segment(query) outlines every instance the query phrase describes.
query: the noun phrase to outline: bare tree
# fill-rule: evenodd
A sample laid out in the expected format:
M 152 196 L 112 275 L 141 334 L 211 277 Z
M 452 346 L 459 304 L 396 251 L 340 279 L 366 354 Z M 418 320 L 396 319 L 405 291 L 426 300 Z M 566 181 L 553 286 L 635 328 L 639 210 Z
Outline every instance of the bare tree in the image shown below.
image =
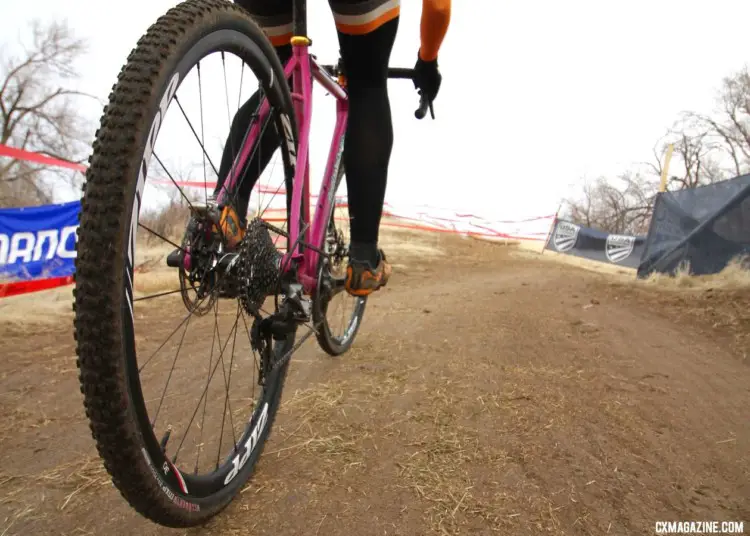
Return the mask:
M 0 53 L 0 143 L 72 162 L 82 162 L 87 151 L 89 134 L 87 126 L 80 118 L 75 105 L 76 97 L 88 96 L 72 87 L 79 74 L 74 66 L 86 49 L 84 42 L 74 36 L 66 22 L 54 21 L 45 27 L 35 19 L 31 24 L 31 45 L 20 43 L 20 54 L 10 55 L 5 48 Z M 51 195 L 42 180 L 43 172 L 54 172 L 69 182 L 74 180 L 75 172 L 40 167 L 14 159 L 0 163 L 0 205 L 48 202 Z
M 704 115 L 691 113 L 685 114 L 697 123 L 702 124 L 707 134 L 715 151 L 723 156 L 722 160 L 727 162 L 727 171 L 732 175 L 736 176 L 750 172 L 750 71 L 746 67 L 723 79 L 721 87 L 718 92 L 716 100 L 716 111 L 714 115 Z
M 612 181 L 602 177 L 585 184 L 580 198 L 566 201 L 567 216 L 576 223 L 608 232 L 622 234 L 640 234 L 647 231 L 657 188 L 649 178 L 639 174 L 626 173 Z
M 668 182 L 668 189 L 674 190 L 695 188 L 706 184 L 710 184 L 725 179 L 724 174 L 718 161 L 717 146 L 712 144 L 707 131 L 692 133 L 686 129 L 678 133 L 674 145 L 674 151 L 680 171 L 677 175 L 670 175 Z
M 641 171 L 628 172 L 613 180 L 602 178 L 584 185 L 579 198 L 566 201 L 567 216 L 577 223 L 609 232 L 638 234 L 647 232 L 658 186 L 663 170 L 664 155 L 669 144 L 675 145 L 667 183 L 667 190 L 690 189 L 724 180 L 730 177 L 750 172 L 750 71 L 746 67 L 724 79 L 717 98 L 718 112 L 713 117 L 689 112 L 683 114 L 653 148 L 653 159 L 634 168 Z
M 653 161 L 642 163 L 613 180 L 600 178 L 593 182 L 585 184 L 580 198 L 566 201 L 569 216 L 574 222 L 608 232 L 622 234 L 642 234 L 647 232 L 663 169 L 663 156 L 669 143 L 675 144 L 667 185 L 670 190 L 693 188 L 725 179 L 726 174 L 719 163 L 718 146 L 711 140 L 709 132 L 691 120 L 682 119 L 653 147 Z
M 667 190 L 676 190 L 692 188 L 716 182 L 727 178 L 727 173 L 722 164 L 722 146 L 713 136 L 703 121 L 689 113 L 682 116 L 665 135 L 655 145 L 653 149 L 653 159 L 642 164 L 655 183 L 659 184 L 663 168 L 663 160 L 669 144 L 673 144 L 674 148 L 667 185 Z

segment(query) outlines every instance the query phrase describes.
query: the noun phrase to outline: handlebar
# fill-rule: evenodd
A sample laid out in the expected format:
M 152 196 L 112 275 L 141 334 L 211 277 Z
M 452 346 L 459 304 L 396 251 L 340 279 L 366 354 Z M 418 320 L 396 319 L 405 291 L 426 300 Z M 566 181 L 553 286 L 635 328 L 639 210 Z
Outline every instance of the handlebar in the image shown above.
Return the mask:
M 425 117 L 428 109 L 429 109 L 431 117 L 434 121 L 435 117 L 433 104 L 420 90 L 420 100 L 418 109 L 415 112 L 415 117 L 420 120 Z M 406 79 L 413 80 L 415 76 L 415 72 L 414 69 L 406 68 L 388 68 L 388 78 L 399 79 Z M 340 66 L 326 65 L 322 65 L 320 66 L 333 76 L 338 76 Z
M 435 120 L 433 105 L 432 101 L 429 101 L 425 95 L 420 91 L 420 103 L 418 108 L 415 112 L 415 117 L 420 120 L 424 118 L 428 108 L 432 119 Z M 396 79 L 408 79 L 413 80 L 415 75 L 414 69 L 402 68 L 388 68 L 388 77 Z

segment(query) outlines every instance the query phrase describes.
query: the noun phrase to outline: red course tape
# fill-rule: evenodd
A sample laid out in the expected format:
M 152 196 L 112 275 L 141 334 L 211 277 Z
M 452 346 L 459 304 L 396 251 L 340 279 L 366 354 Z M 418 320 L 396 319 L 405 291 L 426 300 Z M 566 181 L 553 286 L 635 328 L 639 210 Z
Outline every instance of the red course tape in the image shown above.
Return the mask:
M 550 219 L 554 220 L 556 215 L 543 216 L 513 221 L 487 221 L 483 217 L 472 214 L 453 212 L 454 218 L 434 215 L 420 211 L 411 215 L 394 213 L 389 208 L 397 208 L 385 201 L 383 215 L 399 219 L 405 223 L 382 221 L 381 226 L 423 231 L 502 239 L 516 239 L 538 241 L 545 240 L 537 236 L 549 233 L 529 232 L 521 236 L 505 233 L 466 219 L 476 219 L 488 224 L 518 224 Z M 0 144 L 0 156 L 46 165 L 70 169 L 85 173 L 88 166 Z M 58 287 L 73 283 L 73 276 L 39 280 L 22 281 L 0 284 L 0 298 L 15 295 Z M 430 226 L 428 220 L 434 220 L 459 224 L 466 224 L 480 230 L 479 232 L 467 229 L 460 230 L 441 225 Z M 187 180 L 176 182 L 178 186 L 195 187 L 214 187 L 216 183 Z M 255 184 L 254 190 L 264 193 L 284 194 L 286 190 L 270 188 L 266 185 Z M 283 222 L 287 219 L 280 215 L 263 219 L 270 222 Z M 164 184 L 173 182 L 166 179 L 154 177 L 150 181 Z M 287 209 L 268 208 L 267 212 L 285 213 Z M 337 202 L 336 208 L 348 208 L 345 202 Z M 422 206 L 423 209 L 441 210 L 434 207 Z M 312 198 L 319 197 L 313 193 Z
M 73 275 L 53 278 L 32 280 L 26 281 L 18 281 L 6 283 L 0 283 L 0 298 L 55 288 L 68 285 L 74 282 Z
M 38 153 L 31 152 L 1 144 L 0 145 L 0 155 L 18 160 L 22 160 L 47 165 L 67 168 L 82 172 L 85 172 L 87 168 L 82 164 L 67 161 L 51 157 Z

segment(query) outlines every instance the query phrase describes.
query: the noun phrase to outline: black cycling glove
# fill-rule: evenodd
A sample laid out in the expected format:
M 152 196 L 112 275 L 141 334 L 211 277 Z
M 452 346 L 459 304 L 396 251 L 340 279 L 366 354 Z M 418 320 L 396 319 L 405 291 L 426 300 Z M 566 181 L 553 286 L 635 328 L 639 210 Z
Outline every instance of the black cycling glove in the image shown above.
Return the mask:
M 430 102 L 435 100 L 440 88 L 442 77 L 438 69 L 437 59 L 430 61 L 423 61 L 418 54 L 418 58 L 414 69 L 415 73 L 414 82 L 415 88 L 420 90 L 420 95 L 426 95 Z

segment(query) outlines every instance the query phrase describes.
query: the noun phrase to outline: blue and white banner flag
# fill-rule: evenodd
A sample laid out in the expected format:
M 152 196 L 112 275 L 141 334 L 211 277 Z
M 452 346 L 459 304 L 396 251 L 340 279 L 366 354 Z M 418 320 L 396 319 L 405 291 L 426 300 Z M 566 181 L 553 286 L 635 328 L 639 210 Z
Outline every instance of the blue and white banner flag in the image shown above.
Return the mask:
M 20 208 L 0 209 L 0 280 L 30 280 L 69 276 L 74 273 L 74 261 L 76 254 L 76 244 L 80 201 L 66 203 Z

